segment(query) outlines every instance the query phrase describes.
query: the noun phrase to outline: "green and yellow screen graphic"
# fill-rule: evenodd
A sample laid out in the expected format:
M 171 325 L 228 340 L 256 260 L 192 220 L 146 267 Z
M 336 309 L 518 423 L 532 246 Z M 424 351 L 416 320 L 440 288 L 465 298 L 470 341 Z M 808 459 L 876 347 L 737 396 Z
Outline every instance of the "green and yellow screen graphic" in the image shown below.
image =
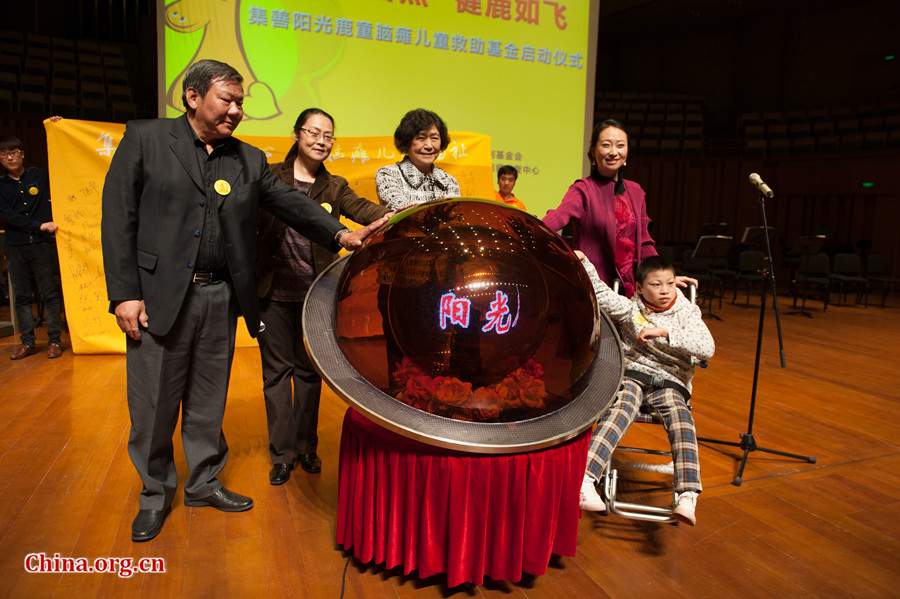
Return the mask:
M 181 86 L 185 69 L 195 60 L 210 58 L 226 61 L 244 75 L 245 119 L 238 130 L 239 136 L 289 136 L 296 116 L 306 107 L 317 106 L 335 116 L 337 137 L 391 136 L 402 115 L 412 108 L 425 107 L 440 114 L 452 132 L 468 132 L 490 137 L 492 169 L 510 163 L 520 171 L 516 193 L 536 216 L 557 205 L 571 182 L 582 175 L 586 118 L 586 91 L 593 62 L 589 56 L 590 0 L 175 0 L 161 9 L 160 59 L 165 88 L 160 90 L 160 112 L 170 117 L 182 113 Z M 485 195 L 487 180 L 477 187 L 478 195 Z

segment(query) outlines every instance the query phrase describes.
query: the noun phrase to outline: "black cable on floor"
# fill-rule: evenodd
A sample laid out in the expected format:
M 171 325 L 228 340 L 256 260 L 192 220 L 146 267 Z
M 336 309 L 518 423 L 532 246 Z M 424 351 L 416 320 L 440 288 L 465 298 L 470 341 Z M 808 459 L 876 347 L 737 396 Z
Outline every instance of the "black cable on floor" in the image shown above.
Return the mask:
M 342 575 L 341 587 L 340 594 L 340 599 L 344 598 L 347 571 L 351 560 L 350 556 L 346 560 Z

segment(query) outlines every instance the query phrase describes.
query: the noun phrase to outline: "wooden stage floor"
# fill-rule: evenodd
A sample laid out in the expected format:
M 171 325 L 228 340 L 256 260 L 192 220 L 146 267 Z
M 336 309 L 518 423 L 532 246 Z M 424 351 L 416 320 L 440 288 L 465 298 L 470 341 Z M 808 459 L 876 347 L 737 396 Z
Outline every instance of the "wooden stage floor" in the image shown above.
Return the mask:
M 582 517 L 577 556 L 555 561 L 545 576 L 530 580 L 447 589 L 440 578 L 420 581 L 397 572 L 351 562 L 346 574 L 346 597 L 502 596 L 507 597 L 767 597 L 816 596 L 896 597 L 900 586 L 900 358 L 900 308 L 832 307 L 812 318 L 783 317 L 788 369 L 778 369 L 773 318 L 768 316 L 755 434 L 760 445 L 817 456 L 815 465 L 758 453 L 752 456 L 741 488 L 730 485 L 738 451 L 707 445 L 700 448 L 704 486 L 696 527 L 642 524 L 611 517 Z M 126 453 L 128 430 L 123 356 L 65 356 L 52 362 L 41 354 L 15 363 L 8 359 L 14 340 L 0 339 L 0 486 L 0 595 L 20 597 L 339 597 L 346 558 L 334 545 L 339 435 L 345 405 L 330 395 L 322 400 L 320 429 L 323 474 L 314 477 L 299 471 L 282 487 L 269 486 L 266 430 L 259 359 L 256 349 L 238 350 L 224 428 L 232 451 L 222 482 L 256 499 L 255 509 L 238 515 L 185 507 L 180 496 L 160 536 L 150 543 L 132 544 L 129 527 L 136 510 L 139 482 Z M 695 414 L 701 436 L 735 439 L 746 426 L 758 309 L 725 306 L 723 322 L 710 322 L 718 347 L 717 357 L 695 380 Z M 155 556 L 166 558 L 167 572 L 122 579 L 110 574 L 26 574 L 22 560 L 32 551 L 76 557 Z M 627 438 L 663 441 L 660 433 L 633 432 Z M 180 478 L 185 477 L 180 442 L 176 439 Z

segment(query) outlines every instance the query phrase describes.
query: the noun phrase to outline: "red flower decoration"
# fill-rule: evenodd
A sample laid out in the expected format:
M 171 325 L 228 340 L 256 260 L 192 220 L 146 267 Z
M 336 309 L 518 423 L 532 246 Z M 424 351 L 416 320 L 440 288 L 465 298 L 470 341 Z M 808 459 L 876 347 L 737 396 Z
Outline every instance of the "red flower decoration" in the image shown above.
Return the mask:
M 520 370 L 533 377 L 539 379 L 543 379 L 544 374 L 544 370 L 542 365 L 538 362 L 532 358 L 527 361 L 521 368 Z
M 397 366 L 394 372 L 394 378 L 401 386 L 405 386 L 410 378 L 420 376 L 424 376 L 427 374 L 420 367 L 407 357 L 403 357 L 402 361 Z
M 472 385 L 457 378 L 453 377 L 435 377 L 435 391 L 434 396 L 437 401 L 448 405 L 461 406 L 469 402 L 472 397 Z
M 506 410 L 539 410 L 544 408 L 548 395 L 543 379 L 543 366 L 531 358 L 521 367 L 510 372 L 501 382 L 473 390 L 472 385 L 455 377 L 430 376 L 405 356 L 394 371 L 394 378 L 404 388 L 396 395 L 398 399 L 411 406 L 432 413 L 460 420 L 494 421 Z

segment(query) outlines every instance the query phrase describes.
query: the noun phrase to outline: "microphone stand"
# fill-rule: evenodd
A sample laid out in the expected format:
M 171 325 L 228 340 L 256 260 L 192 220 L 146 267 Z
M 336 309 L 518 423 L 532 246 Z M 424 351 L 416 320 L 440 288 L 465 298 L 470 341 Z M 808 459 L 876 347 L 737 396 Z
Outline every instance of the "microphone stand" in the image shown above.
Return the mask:
M 758 446 L 753 433 L 763 333 L 768 292 L 770 288 L 772 292 L 781 368 L 785 368 L 786 364 L 781 325 L 773 261 L 769 236 L 764 195 L 760 194 L 759 199 L 762 217 L 766 255 L 766 261 L 760 273 L 763 277 L 760 292 L 760 306 L 753 378 L 747 429 L 740 436 L 740 442 L 736 442 L 698 436 L 698 441 L 703 442 L 737 447 L 742 450 L 741 461 L 732 484 L 739 487 L 742 483 L 744 471 L 751 453 L 757 451 L 778 455 L 811 463 L 816 463 L 816 457 L 792 453 Z

